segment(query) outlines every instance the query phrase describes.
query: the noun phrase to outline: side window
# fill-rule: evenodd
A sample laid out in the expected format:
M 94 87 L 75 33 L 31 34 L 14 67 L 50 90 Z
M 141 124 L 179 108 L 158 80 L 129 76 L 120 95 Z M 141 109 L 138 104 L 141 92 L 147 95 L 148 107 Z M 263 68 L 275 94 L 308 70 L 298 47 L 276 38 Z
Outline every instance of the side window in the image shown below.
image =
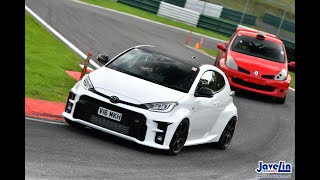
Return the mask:
M 198 82 L 197 90 L 202 87 L 207 87 L 211 89 L 215 92 L 217 92 L 224 88 L 225 84 L 225 82 L 223 76 L 219 73 L 215 71 L 206 71 L 202 76 L 200 79 L 199 84 Z

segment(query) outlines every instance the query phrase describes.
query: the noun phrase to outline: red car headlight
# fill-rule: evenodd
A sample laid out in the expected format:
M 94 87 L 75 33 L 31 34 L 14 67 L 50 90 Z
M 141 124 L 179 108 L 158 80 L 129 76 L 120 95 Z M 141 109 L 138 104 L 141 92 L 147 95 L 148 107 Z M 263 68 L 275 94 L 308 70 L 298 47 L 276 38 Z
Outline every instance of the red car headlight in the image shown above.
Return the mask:
M 274 78 L 274 80 L 283 81 L 287 79 L 288 71 L 286 69 L 282 69 Z
M 226 62 L 226 66 L 232 69 L 237 70 L 238 70 L 238 66 L 232 56 L 228 56 Z

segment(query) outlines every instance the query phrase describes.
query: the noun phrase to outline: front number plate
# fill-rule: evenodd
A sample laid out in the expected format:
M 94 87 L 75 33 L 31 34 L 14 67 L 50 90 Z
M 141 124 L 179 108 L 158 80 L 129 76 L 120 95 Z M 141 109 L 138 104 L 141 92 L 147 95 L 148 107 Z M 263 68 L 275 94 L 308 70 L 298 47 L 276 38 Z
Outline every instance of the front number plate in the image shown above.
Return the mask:
M 108 109 L 101 107 L 99 107 L 98 111 L 98 115 L 99 115 L 112 119 L 117 121 L 121 121 L 122 115 L 122 114 Z

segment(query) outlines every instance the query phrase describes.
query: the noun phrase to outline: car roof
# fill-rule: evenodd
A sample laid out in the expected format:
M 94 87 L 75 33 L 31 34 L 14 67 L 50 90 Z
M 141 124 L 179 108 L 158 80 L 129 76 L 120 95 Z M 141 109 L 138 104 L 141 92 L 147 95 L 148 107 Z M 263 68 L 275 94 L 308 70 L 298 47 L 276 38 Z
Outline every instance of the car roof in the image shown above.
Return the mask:
M 160 55 L 165 56 L 178 61 L 186 63 L 195 67 L 198 68 L 203 64 L 198 61 L 196 61 L 191 57 L 184 57 L 180 55 L 178 57 L 178 54 L 169 54 L 165 52 L 166 51 L 160 49 L 156 47 L 147 46 L 144 46 L 140 47 L 135 47 L 136 49 L 140 49 L 148 52 L 155 53 Z
M 264 35 L 265 39 L 266 40 L 280 44 L 283 44 L 283 42 L 278 38 L 274 35 L 269 33 L 264 32 L 253 29 L 237 28 L 237 34 L 244 35 L 248 36 L 255 37 L 259 34 L 262 33 Z

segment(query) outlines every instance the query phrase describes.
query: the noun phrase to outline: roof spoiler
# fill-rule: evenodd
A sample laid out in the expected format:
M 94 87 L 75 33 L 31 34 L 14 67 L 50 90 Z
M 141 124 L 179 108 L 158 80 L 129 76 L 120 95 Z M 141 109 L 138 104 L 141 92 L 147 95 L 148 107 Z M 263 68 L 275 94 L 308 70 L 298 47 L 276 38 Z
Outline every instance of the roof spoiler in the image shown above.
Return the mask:
M 272 34 L 265 32 L 255 29 L 251 28 L 238 27 L 237 29 L 236 27 L 236 31 L 245 31 L 249 32 L 260 33 L 261 34 L 262 33 L 267 36 L 279 39 L 280 41 L 280 39 L 273 34 Z

